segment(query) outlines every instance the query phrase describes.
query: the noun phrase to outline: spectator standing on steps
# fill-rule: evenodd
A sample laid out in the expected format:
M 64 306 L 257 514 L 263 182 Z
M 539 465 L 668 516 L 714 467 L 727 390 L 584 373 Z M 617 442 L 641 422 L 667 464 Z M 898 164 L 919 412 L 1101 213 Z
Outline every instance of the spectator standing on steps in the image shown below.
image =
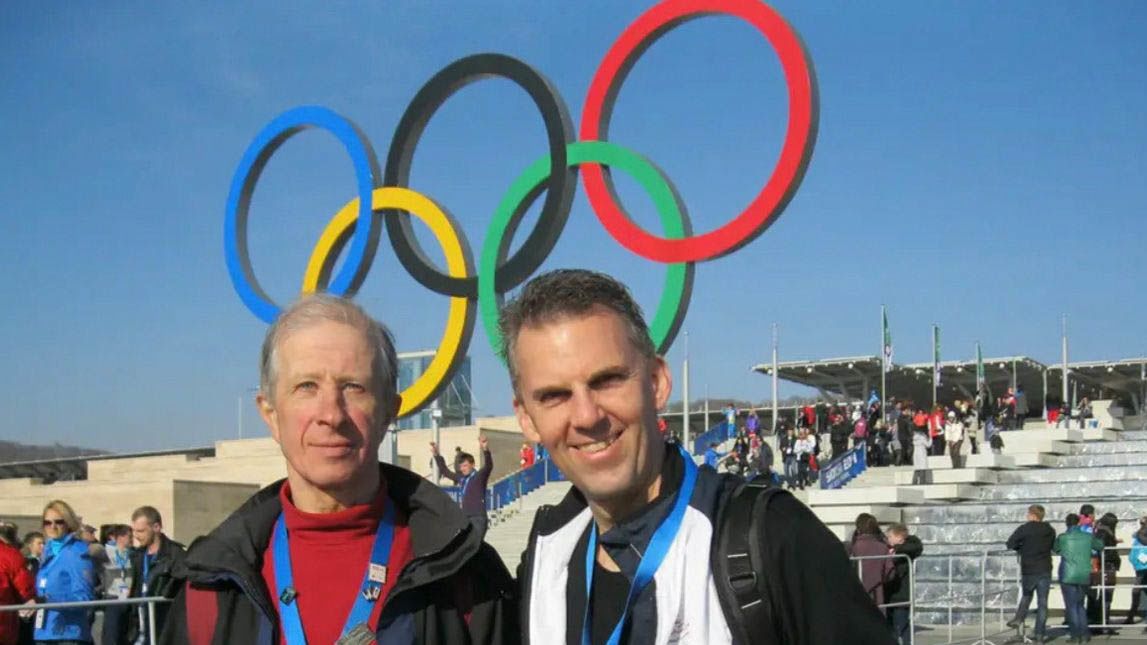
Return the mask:
M 1051 555 L 1056 539 L 1055 529 L 1044 520 L 1045 510 L 1043 506 L 1033 505 L 1027 510 L 1026 522 L 1017 528 L 1007 540 L 1007 549 L 1018 552 L 1020 559 L 1022 595 L 1014 617 L 1007 626 L 1015 628 L 1024 622 L 1034 593 L 1037 603 L 1037 617 L 1033 634 L 1037 641 L 1048 642 L 1046 627 L 1048 608 L 1048 597 L 1051 581 Z
M 439 453 L 438 445 L 431 442 L 431 449 L 441 475 L 452 481 L 462 489 L 460 504 L 463 512 L 476 530 L 479 537 L 484 538 L 488 525 L 488 519 L 486 513 L 486 493 L 489 479 L 493 466 L 493 458 L 488 446 L 488 439 L 483 435 L 478 438 L 483 461 L 481 468 L 476 470 L 474 457 L 463 452 L 457 471 L 451 471 Z

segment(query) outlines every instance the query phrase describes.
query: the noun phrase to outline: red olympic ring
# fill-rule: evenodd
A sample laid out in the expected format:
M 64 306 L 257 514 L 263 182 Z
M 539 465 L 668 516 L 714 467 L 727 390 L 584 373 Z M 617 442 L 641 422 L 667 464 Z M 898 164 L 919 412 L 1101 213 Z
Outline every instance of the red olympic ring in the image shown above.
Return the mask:
M 669 239 L 650 234 L 633 222 L 619 204 L 610 180 L 599 164 L 584 164 L 581 173 L 589 201 L 596 215 L 610 235 L 627 249 L 644 258 L 664 263 L 691 262 L 712 259 L 735 251 L 761 234 L 790 201 L 804 176 L 815 143 L 818 103 L 815 78 L 810 58 L 800 38 L 784 18 L 768 6 L 754 0 L 668 0 L 651 8 L 626 29 L 606 54 L 591 83 L 583 110 L 580 140 L 606 140 L 614 101 L 623 81 L 641 53 L 667 32 L 689 20 L 713 13 L 729 14 L 747 21 L 765 36 L 779 56 L 788 89 L 789 115 L 784 143 L 780 156 L 767 183 L 742 213 L 719 228 L 703 234 L 680 239 Z

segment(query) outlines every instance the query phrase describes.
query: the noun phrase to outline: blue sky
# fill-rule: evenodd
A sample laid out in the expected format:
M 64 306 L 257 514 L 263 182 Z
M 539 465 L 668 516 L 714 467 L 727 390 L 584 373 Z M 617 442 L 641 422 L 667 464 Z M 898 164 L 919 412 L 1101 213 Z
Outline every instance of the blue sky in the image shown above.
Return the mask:
M 231 174 L 250 140 L 274 115 L 299 104 L 323 104 L 361 125 L 384 163 L 393 129 L 411 97 L 438 70 L 460 56 L 492 50 L 522 58 L 555 82 L 577 124 L 590 78 L 613 41 L 649 4 L 599 1 L 576 3 L 119 3 L 112 5 L 9 2 L 0 16 L 0 257 L 2 438 L 30 442 L 64 442 L 115 450 L 145 450 L 202 445 L 237 434 L 239 398 L 248 435 L 259 430 L 249 388 L 257 381 L 257 350 L 265 326 L 241 304 L 228 279 L 222 252 L 223 207 Z M 770 323 L 780 323 L 783 360 L 879 352 L 879 304 L 887 304 L 899 362 L 929 359 L 931 323 L 941 325 L 945 358 L 970 358 L 977 339 L 987 355 L 1025 354 L 1050 363 L 1058 358 L 1060 313 L 1069 315 L 1073 360 L 1147 355 L 1142 277 L 1147 245 L 1147 69 L 1147 4 L 1129 3 L 774 3 L 802 35 L 816 64 L 821 102 L 819 138 L 805 182 L 780 221 L 738 254 L 698 265 L 688 329 L 694 393 L 766 399 L 769 381 L 747 369 L 768 355 Z M 647 156 L 666 170 L 685 200 L 696 231 L 712 230 L 740 211 L 765 181 L 779 151 L 787 107 L 778 61 L 764 38 L 736 18 L 707 17 L 674 30 L 648 51 L 620 91 L 609 139 Z M 546 150 L 543 126 L 527 96 L 505 80 L 490 80 L 464 88 L 434 116 L 415 155 L 411 185 L 446 206 L 460 222 L 477 257 L 489 216 L 512 179 Z M 249 239 L 255 269 L 267 291 L 284 303 L 297 292 L 312 245 L 330 217 L 355 191 L 350 164 L 333 138 L 309 131 L 291 140 L 270 163 L 253 201 Z M 393 328 L 402 350 L 433 347 L 441 332 L 447 301 L 421 287 L 402 270 L 385 238 L 358 300 Z M 603 231 L 579 188 L 567 229 L 543 268 L 578 266 L 609 271 L 628 283 L 647 312 L 655 309 L 664 269 L 625 251 Z M 471 346 L 475 397 L 482 415 L 509 411 L 509 384 L 478 326 Z M 623 178 L 618 189 L 637 222 L 656 228 L 652 203 Z M 681 341 L 668 354 L 677 370 L 682 357 Z M 420 230 L 423 247 L 436 254 L 432 236 Z

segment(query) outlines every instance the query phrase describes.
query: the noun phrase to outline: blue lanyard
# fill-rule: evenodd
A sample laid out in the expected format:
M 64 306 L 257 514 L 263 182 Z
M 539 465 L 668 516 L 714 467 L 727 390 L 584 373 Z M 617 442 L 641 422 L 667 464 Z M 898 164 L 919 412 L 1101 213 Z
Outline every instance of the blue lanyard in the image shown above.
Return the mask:
M 471 474 L 464 477 L 463 479 L 461 493 L 461 498 L 464 499 L 468 486 L 475 474 L 472 472 Z
M 619 619 L 613 629 L 607 642 L 608 645 L 618 645 L 632 603 L 640 593 L 651 581 L 666 555 L 679 530 L 696 482 L 698 467 L 679 444 L 678 449 L 685 466 L 684 477 L 671 511 L 656 529 L 638 566 Z M 586 602 L 583 623 L 582 645 L 591 645 L 591 623 L 590 608 L 594 566 L 597 549 L 597 525 L 591 521 L 591 530 L 585 558 Z
M 386 567 L 388 563 L 393 539 L 395 513 L 393 504 L 388 501 L 373 544 L 370 561 L 364 576 L 361 590 L 347 618 L 342 632 L 343 636 L 360 625 L 368 623 L 374 602 L 378 599 L 386 579 Z M 281 513 L 275 525 L 273 551 L 275 581 L 278 593 L 278 604 L 285 642 L 289 645 L 306 644 L 306 639 L 296 598 L 298 592 L 294 589 L 287 530 L 284 518 Z

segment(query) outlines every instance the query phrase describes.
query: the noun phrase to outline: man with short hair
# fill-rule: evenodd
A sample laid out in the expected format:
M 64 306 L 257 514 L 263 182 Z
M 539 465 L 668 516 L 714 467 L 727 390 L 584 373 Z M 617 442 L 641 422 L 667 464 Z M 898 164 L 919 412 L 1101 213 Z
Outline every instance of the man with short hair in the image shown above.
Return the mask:
M 266 333 L 261 354 L 258 408 L 285 458 L 287 478 L 261 490 L 206 537 L 195 540 L 179 573 L 187 582 L 174 602 L 162 640 L 166 643 L 313 643 L 512 643 L 518 640 L 512 578 L 492 548 L 483 543 L 453 500 L 434 484 L 411 472 L 377 461 L 382 437 L 400 409 L 397 358 L 389 331 L 350 300 L 322 294 L 306 296 L 282 312 Z
M 739 478 L 697 466 L 685 451 L 666 446 L 656 432 L 656 415 L 669 399 L 672 387 L 669 366 L 655 351 L 644 317 L 624 286 L 606 275 L 581 270 L 559 270 L 535 277 L 501 313 L 499 323 L 514 396 L 514 411 L 527 439 L 546 446 L 554 463 L 574 486 L 558 505 L 539 510 L 519 568 L 524 642 L 537 644 L 666 643 L 812 643 L 889 644 L 891 637 L 881 615 L 862 590 L 837 538 L 802 504 L 786 492 L 746 485 Z M 741 574 L 757 583 L 734 588 L 731 578 L 741 581 Z
M 1018 527 L 1007 540 L 1007 548 L 1018 553 L 1020 557 L 1022 595 L 1014 618 L 1006 624 L 1010 627 L 1017 627 L 1024 623 L 1034 593 L 1037 601 L 1037 616 L 1033 636 L 1041 642 L 1048 642 L 1050 638 L 1046 630 L 1048 607 L 1048 597 L 1051 581 L 1052 562 L 1051 555 L 1056 538 L 1055 530 L 1044 519 L 1046 510 L 1040 505 L 1031 505 L 1028 509 L 1025 523 Z
M 896 556 L 892 559 L 893 573 L 889 581 L 884 584 L 884 599 L 888 606 L 888 618 L 899 645 L 911 645 L 913 638 L 911 623 L 912 576 L 910 571 L 912 564 L 923 552 L 923 542 L 916 536 L 910 534 L 906 525 L 894 522 L 886 531 L 886 538 L 892 554 Z
M 1067 530 L 1056 538 L 1052 551 L 1061 556 L 1059 574 L 1070 638 L 1068 642 L 1082 643 L 1090 640 L 1090 632 L 1084 600 L 1090 590 L 1091 563 L 1092 551 L 1103 548 L 1103 542 L 1092 535 L 1083 531 L 1080 526 L 1080 516 L 1073 513 L 1067 515 L 1065 519 Z
M 170 539 L 164 534 L 161 514 L 153 506 L 142 506 L 133 511 L 131 518 L 130 532 L 135 545 L 129 556 L 130 586 L 128 596 L 132 598 L 155 596 L 173 597 L 178 590 L 178 585 L 173 572 L 184 560 L 186 553 L 183 545 Z M 147 605 L 136 605 L 129 618 L 121 621 L 118 633 L 122 636 L 116 642 L 150 645 L 148 620 L 149 614 Z M 168 603 L 155 604 L 154 610 L 156 635 L 162 632 L 169 609 Z
M 457 462 L 455 470 L 451 471 L 440 454 L 438 446 L 434 442 L 430 443 L 432 454 L 437 464 L 440 476 L 445 477 L 461 487 L 460 507 L 470 523 L 475 527 L 480 537 L 484 539 L 488 526 L 488 518 L 486 512 L 486 495 L 488 482 L 493 466 L 493 458 L 488 446 L 488 440 L 483 434 L 479 439 L 479 446 L 482 452 L 483 464 L 481 468 L 476 470 L 473 455 L 463 452 Z

